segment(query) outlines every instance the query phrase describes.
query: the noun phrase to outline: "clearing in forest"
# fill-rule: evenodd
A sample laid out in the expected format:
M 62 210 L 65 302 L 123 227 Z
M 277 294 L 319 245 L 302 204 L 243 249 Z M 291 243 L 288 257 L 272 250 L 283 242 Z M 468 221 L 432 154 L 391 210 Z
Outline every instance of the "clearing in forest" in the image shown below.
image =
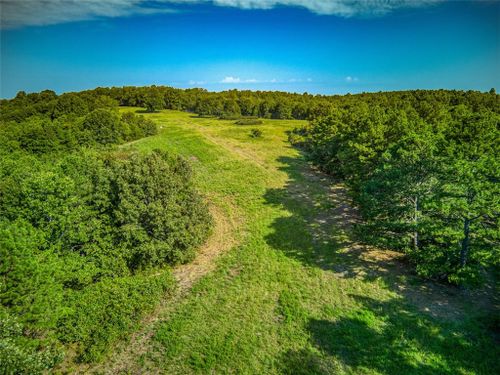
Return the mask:
M 194 170 L 197 188 L 209 199 L 217 224 L 212 237 L 193 264 L 183 266 L 174 271 L 180 286 L 178 294 L 166 297 L 129 342 L 119 343 L 104 362 L 93 368 L 82 368 L 82 372 L 93 371 L 101 373 L 236 374 L 487 374 L 497 372 L 497 351 L 484 318 L 495 303 L 487 297 L 449 287 L 426 283 L 411 274 L 398 253 L 369 248 L 356 242 L 351 233 L 351 225 L 357 218 L 343 187 L 310 167 L 302 155 L 287 142 L 286 132 L 302 122 L 282 120 L 265 120 L 263 125 L 249 126 L 235 125 L 234 121 L 199 118 L 187 112 L 164 111 L 146 116 L 158 122 L 159 135 L 137 141 L 127 146 L 146 152 L 156 148 L 178 153 L 190 160 Z M 251 128 L 260 128 L 262 137 L 250 138 Z

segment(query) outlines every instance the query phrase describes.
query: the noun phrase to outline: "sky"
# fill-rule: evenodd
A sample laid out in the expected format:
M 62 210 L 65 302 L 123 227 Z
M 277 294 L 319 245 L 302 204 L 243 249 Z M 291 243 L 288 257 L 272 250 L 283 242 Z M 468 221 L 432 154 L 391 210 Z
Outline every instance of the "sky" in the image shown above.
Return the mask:
M 412 89 L 457 89 L 486 91 L 493 87 L 500 90 L 500 1 L 391 0 L 67 0 L 1 0 L 0 97 L 11 98 L 20 90 L 34 93 L 48 88 L 59 93 L 101 87 L 135 85 L 165 85 L 184 88 L 201 87 L 214 91 L 233 89 L 267 90 L 335 94 Z

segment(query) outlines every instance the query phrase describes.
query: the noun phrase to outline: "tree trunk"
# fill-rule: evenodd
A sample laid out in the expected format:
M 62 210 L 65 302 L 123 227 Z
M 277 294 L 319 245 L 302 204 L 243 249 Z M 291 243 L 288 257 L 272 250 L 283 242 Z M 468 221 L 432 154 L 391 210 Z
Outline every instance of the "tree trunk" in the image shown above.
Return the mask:
M 413 236 L 413 244 L 415 252 L 417 249 L 418 251 L 419 242 L 417 226 L 418 224 L 418 208 L 419 210 L 418 203 L 418 197 L 415 197 L 414 202 L 414 224 L 415 228 Z
M 464 224 L 463 231 L 464 237 L 462 241 L 461 251 L 460 256 L 460 266 L 461 268 L 465 267 L 466 264 L 468 259 L 470 236 L 470 221 L 472 221 L 468 218 L 464 218 Z

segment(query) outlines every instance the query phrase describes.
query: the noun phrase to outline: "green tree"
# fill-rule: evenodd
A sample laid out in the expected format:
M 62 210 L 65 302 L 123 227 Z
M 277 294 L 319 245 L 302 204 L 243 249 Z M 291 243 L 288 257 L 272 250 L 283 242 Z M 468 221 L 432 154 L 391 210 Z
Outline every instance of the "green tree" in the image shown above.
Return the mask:
M 439 138 L 425 125 L 413 131 L 391 146 L 382 156 L 373 174 L 367 180 L 362 182 L 360 201 L 364 215 L 369 220 L 392 240 L 392 245 L 404 249 L 410 248 L 411 254 L 420 254 L 421 249 L 420 238 L 428 220 L 427 203 L 435 198 L 435 192 L 438 182 L 437 177 L 439 160 L 436 155 L 439 147 Z M 407 238 L 411 238 L 411 247 L 407 241 Z M 399 233 L 395 239 L 394 233 Z M 401 241 L 395 241 L 399 237 Z
M 146 96 L 144 100 L 144 104 L 147 112 L 154 112 L 163 108 L 164 106 L 164 102 L 163 97 L 159 91 L 155 90 L 150 90 L 146 95 Z
M 224 116 L 232 117 L 241 115 L 241 110 L 238 104 L 235 100 L 226 100 L 225 102 L 224 100 L 224 105 L 223 112 Z
M 95 142 L 101 144 L 107 144 L 118 143 L 122 140 L 124 131 L 117 113 L 104 109 L 98 109 L 87 114 L 83 120 L 81 127 L 85 135 L 83 136 L 90 142 Z
M 121 246 L 126 246 L 131 255 L 130 264 L 132 268 L 141 268 L 170 263 L 186 262 L 192 258 L 195 250 L 206 238 L 210 225 L 210 216 L 200 197 L 193 189 L 190 182 L 190 167 L 183 159 L 171 157 L 162 151 L 156 151 L 150 155 L 142 156 L 135 154 L 125 160 L 117 159 L 112 161 L 111 166 L 113 172 L 112 183 L 114 195 L 110 198 L 114 204 L 112 210 L 114 225 L 117 229 L 116 240 Z

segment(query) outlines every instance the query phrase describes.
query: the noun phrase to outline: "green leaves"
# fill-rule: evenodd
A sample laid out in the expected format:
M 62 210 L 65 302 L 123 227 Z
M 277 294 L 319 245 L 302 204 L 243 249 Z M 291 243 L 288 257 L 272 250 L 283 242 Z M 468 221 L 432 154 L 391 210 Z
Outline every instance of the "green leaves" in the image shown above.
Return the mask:
M 431 278 L 444 278 L 453 283 L 478 282 L 482 267 L 499 264 L 498 219 L 500 208 L 498 180 L 499 124 L 498 104 L 490 94 L 458 96 L 449 101 L 445 93 L 430 95 L 422 93 L 419 101 L 412 102 L 398 93 L 380 95 L 369 108 L 364 100 L 353 98 L 350 105 L 332 112 L 330 116 L 318 118 L 308 127 L 294 132 L 291 137 L 309 152 L 309 157 L 325 171 L 344 178 L 361 210 L 368 227 L 378 235 L 379 243 L 406 252 L 414 263 L 419 274 Z M 384 97 L 389 102 L 381 104 Z
M 77 342 L 81 360 L 98 360 L 112 342 L 130 330 L 144 312 L 151 308 L 161 295 L 173 287 L 171 276 L 162 270 L 162 277 L 149 276 L 151 269 L 190 260 L 207 237 L 211 226 L 211 219 L 206 205 L 191 185 L 191 171 L 186 161 L 159 151 L 148 155 L 120 153 L 101 154 L 87 150 L 62 156 L 57 160 L 47 159 L 42 162 L 28 155 L 19 154 L 5 155 L 0 164 L 0 302 L 29 331 L 32 338 L 26 338 L 17 332 L 7 346 L 15 352 L 37 361 L 40 354 L 32 340 L 45 337 L 55 342 L 61 340 L 66 343 Z M 27 363 L 16 362 L 10 365 L 36 369 L 45 367 Z M 4 354 L 0 336 L 0 361 Z
M 111 199 L 114 203 L 110 216 L 115 228 L 115 242 L 119 246 L 130 247 L 130 266 L 134 269 L 160 265 L 166 262 L 173 263 L 185 262 L 191 258 L 195 248 L 205 240 L 210 226 L 210 217 L 206 208 L 200 197 L 191 186 L 190 177 L 191 172 L 189 166 L 183 159 L 172 157 L 160 150 L 146 156 L 134 154 L 128 159 L 110 159 L 110 166 L 112 177 L 112 195 Z
M 150 120 L 132 113 L 125 113 L 120 117 L 117 111 L 108 107 L 104 107 L 88 112 L 77 112 L 79 117 L 72 112 L 54 119 L 39 115 L 29 117 L 19 122 L 10 121 L 0 125 L 0 132 L 1 148 L 7 151 L 23 150 L 37 155 L 66 152 L 74 150 L 84 146 L 104 146 L 117 144 L 156 134 L 157 132 L 156 125 Z M 108 105 L 106 100 L 99 99 L 99 105 Z

